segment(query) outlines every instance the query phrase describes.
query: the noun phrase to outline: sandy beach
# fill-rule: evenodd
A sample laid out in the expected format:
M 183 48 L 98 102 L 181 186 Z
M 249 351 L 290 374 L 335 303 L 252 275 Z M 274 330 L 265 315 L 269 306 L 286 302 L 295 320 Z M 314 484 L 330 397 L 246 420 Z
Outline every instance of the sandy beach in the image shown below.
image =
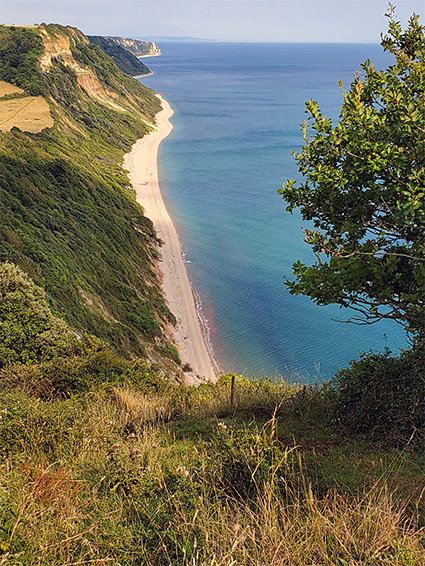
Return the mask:
M 146 215 L 152 221 L 158 237 L 162 240 L 163 244 L 160 249 L 161 257 L 159 267 L 163 276 L 162 287 L 168 306 L 177 319 L 177 323 L 174 329 L 174 340 L 179 350 L 182 364 L 189 364 L 193 371 L 185 373 L 187 385 L 199 382 L 196 376 L 200 376 L 202 379 L 216 381 L 217 375 L 206 342 L 200 319 L 197 312 L 194 295 L 183 259 L 180 241 L 174 224 L 168 213 L 161 194 L 158 170 L 158 154 L 160 143 L 171 133 L 173 126 L 170 121 L 173 111 L 167 101 L 158 95 L 163 108 L 156 116 L 157 124 L 152 132 L 136 142 L 129 153 L 124 156 L 123 167 L 129 171 L 129 178 L 136 193 L 136 199 L 143 207 Z

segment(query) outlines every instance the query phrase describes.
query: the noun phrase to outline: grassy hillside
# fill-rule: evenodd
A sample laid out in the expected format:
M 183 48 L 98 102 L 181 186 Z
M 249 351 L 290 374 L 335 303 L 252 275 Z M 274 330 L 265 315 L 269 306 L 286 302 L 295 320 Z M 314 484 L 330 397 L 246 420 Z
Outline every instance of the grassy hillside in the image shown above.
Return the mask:
M 129 150 L 134 141 L 148 132 L 160 105 L 153 92 L 120 71 L 109 57 L 76 29 L 48 24 L 36 28 L 0 27 L 0 79 L 25 91 L 5 96 L 8 103 L 13 96 L 38 95 L 48 104 L 55 124 L 35 134 L 16 127 L 0 134 L 0 201 L 0 261 L 9 260 L 23 268 L 46 292 L 53 310 L 80 332 L 88 331 L 107 341 L 126 356 L 147 355 L 154 359 L 178 359 L 176 350 L 165 338 L 166 325 L 173 319 L 164 302 L 155 273 L 155 261 L 159 252 L 151 222 L 145 218 L 128 185 L 128 180 L 121 167 L 123 153 Z M 33 121 L 37 123 L 41 117 L 34 110 Z
M 424 490 L 423 459 L 419 452 L 395 450 L 360 438 L 350 438 L 332 424 L 333 402 L 330 391 L 301 388 L 267 381 L 249 382 L 238 376 L 234 406 L 229 403 L 230 375 L 217 383 L 189 389 L 165 381 L 152 369 L 127 362 L 115 363 L 104 354 L 90 355 L 90 363 L 73 363 L 67 376 L 62 364 L 50 362 L 50 368 L 15 368 L 3 372 L 3 388 L 0 394 L 0 454 L 4 465 L 0 466 L 0 564 L 30 566 L 85 564 L 133 566 L 251 566 L 262 564 L 269 566 L 421 566 L 425 563 L 423 494 Z M 51 391 L 46 385 L 46 375 L 74 387 L 74 394 L 52 400 Z M 92 375 L 91 387 L 76 394 L 77 375 Z

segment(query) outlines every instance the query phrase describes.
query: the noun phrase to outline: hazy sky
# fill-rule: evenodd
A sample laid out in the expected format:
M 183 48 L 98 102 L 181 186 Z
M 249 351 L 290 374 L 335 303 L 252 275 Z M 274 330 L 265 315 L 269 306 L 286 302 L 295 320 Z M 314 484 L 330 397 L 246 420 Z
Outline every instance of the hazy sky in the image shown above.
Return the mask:
M 0 0 L 0 22 L 8 24 L 57 23 L 79 27 L 85 34 L 118 35 L 134 37 L 163 36 L 187 36 L 225 40 L 260 41 L 379 42 L 380 34 L 387 29 L 387 20 L 384 15 L 388 8 L 388 0 Z M 425 0 L 392 0 L 397 6 L 397 18 L 405 24 L 413 11 L 421 15 L 421 22 L 425 25 Z

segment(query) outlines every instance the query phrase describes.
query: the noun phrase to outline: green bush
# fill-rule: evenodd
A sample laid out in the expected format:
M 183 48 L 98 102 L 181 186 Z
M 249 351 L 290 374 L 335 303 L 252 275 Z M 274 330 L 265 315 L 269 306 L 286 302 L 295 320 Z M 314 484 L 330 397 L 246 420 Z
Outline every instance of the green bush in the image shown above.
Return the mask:
M 30 278 L 19 268 L 13 264 L 6 262 L 0 266 L 0 368 L 9 363 L 33 363 L 76 352 L 80 349 L 79 341 L 77 337 L 63 321 L 53 316 L 48 306 L 44 291 L 32 282 Z
M 371 353 L 363 354 L 359 360 L 351 362 L 349 368 L 341 369 L 336 375 L 333 382 L 336 390 L 336 414 L 338 422 L 350 433 L 361 434 L 392 443 L 403 444 L 411 440 L 423 438 L 425 431 L 425 373 L 423 367 L 423 358 L 424 345 L 416 344 L 412 350 L 404 352 L 398 357 L 391 357 L 389 350 L 383 354 Z
M 36 29 L 3 26 L 0 30 L 1 41 L 0 42 L 0 79 L 4 80 L 24 89 L 28 93 L 35 96 L 41 94 L 43 94 L 44 90 L 42 85 L 41 74 L 38 64 L 38 60 L 43 51 L 43 42 Z
M 41 399 L 57 399 L 68 398 L 73 394 L 105 389 L 111 386 L 128 384 L 135 387 L 138 391 L 146 393 L 163 393 L 171 386 L 169 381 L 159 375 L 156 367 L 142 361 L 131 362 L 117 355 L 105 345 L 93 339 L 97 347 L 90 348 L 85 339 L 87 351 L 78 355 L 66 357 L 57 357 L 46 362 L 31 365 L 19 364 L 10 365 L 3 370 L 1 379 L 2 387 L 6 390 L 23 390 L 27 393 Z

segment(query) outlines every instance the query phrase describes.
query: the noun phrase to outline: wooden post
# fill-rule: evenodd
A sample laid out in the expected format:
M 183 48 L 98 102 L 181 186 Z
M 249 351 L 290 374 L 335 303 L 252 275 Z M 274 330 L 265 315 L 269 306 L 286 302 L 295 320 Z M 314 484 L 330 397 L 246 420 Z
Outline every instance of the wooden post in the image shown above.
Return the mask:
M 230 403 L 232 407 L 234 403 L 234 398 L 235 380 L 235 374 L 232 374 L 231 383 L 231 388 Z

